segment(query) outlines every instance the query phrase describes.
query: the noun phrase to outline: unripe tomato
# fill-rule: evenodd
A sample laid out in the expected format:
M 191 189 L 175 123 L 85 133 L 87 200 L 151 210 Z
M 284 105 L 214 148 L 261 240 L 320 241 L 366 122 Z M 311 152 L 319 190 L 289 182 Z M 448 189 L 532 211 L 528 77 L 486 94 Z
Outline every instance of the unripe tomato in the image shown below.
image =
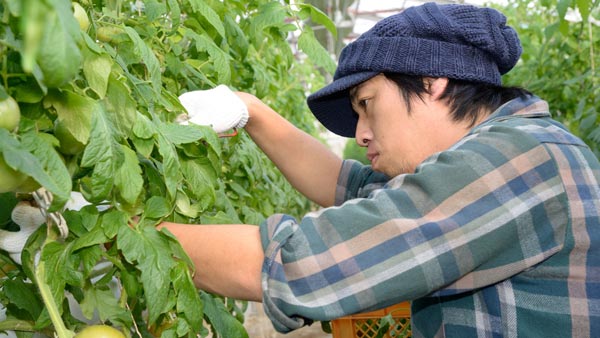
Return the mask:
M 77 338 L 126 338 L 124 334 L 120 331 L 110 326 L 104 325 L 92 325 L 86 327 L 74 336 Z
M 4 100 L 0 101 L 0 128 L 6 129 L 10 131 L 14 130 L 18 126 L 20 119 L 21 114 L 18 104 L 14 98 L 9 96 Z
M 124 33 L 123 29 L 119 27 L 109 26 L 100 26 L 96 31 L 96 36 L 98 40 L 104 42 L 119 43 L 124 41 Z
M 0 193 L 11 192 L 21 185 L 28 177 L 28 176 L 9 167 L 2 156 L 0 156 Z
M 54 132 L 54 136 L 60 141 L 59 150 L 60 152 L 67 155 L 75 155 L 81 152 L 85 148 L 85 144 L 78 141 L 70 132 L 63 123 L 58 121 L 55 123 Z
M 14 189 L 15 192 L 20 193 L 30 193 L 40 188 L 41 186 L 37 181 L 30 176 L 26 178 L 24 182 Z
M 90 25 L 90 21 L 85 10 L 79 3 L 75 2 L 72 3 L 73 6 L 74 16 L 78 22 L 80 27 L 82 31 L 87 31 Z

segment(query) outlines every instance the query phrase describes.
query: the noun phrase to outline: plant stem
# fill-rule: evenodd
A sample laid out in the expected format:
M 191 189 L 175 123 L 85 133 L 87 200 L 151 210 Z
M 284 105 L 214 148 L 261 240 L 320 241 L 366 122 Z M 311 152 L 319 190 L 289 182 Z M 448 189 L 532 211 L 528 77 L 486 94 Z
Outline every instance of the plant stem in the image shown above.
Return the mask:
M 48 311 L 51 320 L 54 326 L 58 338 L 72 338 L 75 334 L 67 328 L 62 320 L 61 316 L 49 286 L 46 282 L 45 271 L 45 263 L 42 261 L 40 261 L 35 270 L 35 274 L 38 288 L 39 288 L 42 299 Z
M 34 328 L 34 324 L 28 321 L 13 319 L 6 319 L 2 321 L 0 321 L 0 331 L 22 331 L 33 332 L 37 331 Z

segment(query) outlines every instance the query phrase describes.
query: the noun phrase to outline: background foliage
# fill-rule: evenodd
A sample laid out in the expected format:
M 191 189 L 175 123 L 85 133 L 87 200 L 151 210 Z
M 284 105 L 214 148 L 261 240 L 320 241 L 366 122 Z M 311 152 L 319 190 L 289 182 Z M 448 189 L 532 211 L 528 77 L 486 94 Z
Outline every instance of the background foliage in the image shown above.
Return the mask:
M 0 129 L 0 156 L 11 169 L 30 177 L 35 186 L 41 185 L 54 194 L 52 209 L 59 211 L 74 191 L 82 193 L 91 204 L 78 211 L 63 211 L 71 233 L 62 240 L 53 226 L 42 226 L 30 239 L 22 256 L 23 266 L 16 265 L 7 254 L 0 254 L 3 276 L 0 280 L 0 297 L 8 318 L 0 323 L 0 330 L 16 330 L 20 336 L 30 336 L 34 331 L 68 338 L 89 322 L 102 322 L 119 328 L 129 336 L 196 337 L 209 335 L 240 338 L 247 335 L 242 325 L 244 304 L 195 290 L 192 281 L 193 266 L 174 238 L 153 226 L 162 220 L 190 223 L 258 223 L 278 209 L 300 216 L 312 206 L 290 186 L 243 132 L 235 138 L 221 139 L 208 127 L 184 126 L 172 122 L 183 110 L 176 97 L 183 92 L 226 84 L 232 88 L 253 93 L 303 129 L 316 135 L 316 126 L 305 105 L 305 90 L 323 83 L 318 67 L 330 72 L 336 66 L 314 37 L 312 29 L 303 23 L 309 19 L 335 31 L 332 23 L 322 12 L 309 5 L 275 1 L 161 0 L 130 1 L 114 0 L 0 0 L 0 101 L 13 96 L 18 102 L 22 116 L 17 130 Z M 15 229 L 9 213 L 18 200 L 30 199 L 32 187 L 20 187 L 1 195 L 0 223 L 4 229 Z M 137 225 L 127 226 L 130 217 L 140 215 Z M 311 58 L 297 63 L 298 50 Z
M 503 78 L 505 84 L 517 85 L 528 89 L 548 102 L 554 117 L 566 125 L 595 151 L 596 155 L 600 155 L 600 130 L 598 110 L 598 97 L 600 97 L 600 79 L 598 71 L 600 64 L 600 0 L 541 0 L 537 1 L 515 0 L 508 0 L 507 5 L 499 8 L 507 15 L 509 23 L 518 31 L 524 50 L 520 61 L 515 68 Z

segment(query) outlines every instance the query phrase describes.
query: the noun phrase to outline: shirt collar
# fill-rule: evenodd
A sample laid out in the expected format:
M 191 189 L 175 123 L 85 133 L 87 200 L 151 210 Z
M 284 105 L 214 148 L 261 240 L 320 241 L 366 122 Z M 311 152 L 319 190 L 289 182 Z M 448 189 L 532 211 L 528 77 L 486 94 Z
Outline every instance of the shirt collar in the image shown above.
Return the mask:
M 510 101 L 501 106 L 488 117 L 483 123 L 486 123 L 492 121 L 497 121 L 516 116 L 525 117 L 550 117 L 549 108 L 547 102 L 534 95 L 530 95 L 522 98 L 517 98 Z

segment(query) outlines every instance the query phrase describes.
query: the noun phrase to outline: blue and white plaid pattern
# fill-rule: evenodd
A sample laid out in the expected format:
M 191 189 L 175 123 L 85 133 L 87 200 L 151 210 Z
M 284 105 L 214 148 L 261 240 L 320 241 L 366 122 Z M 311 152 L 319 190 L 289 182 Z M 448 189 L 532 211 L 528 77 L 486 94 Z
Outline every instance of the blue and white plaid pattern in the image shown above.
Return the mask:
M 299 223 L 286 215 L 273 215 L 260 227 L 266 258 L 263 267 L 263 287 L 265 308 L 277 330 L 284 332 L 297 328 L 313 320 L 327 320 L 384 307 L 406 300 L 412 300 L 412 328 L 414 337 L 583 337 L 600 336 L 600 164 L 588 147 L 550 118 L 546 103 L 535 96 L 507 103 L 453 147 L 430 157 L 412 173 L 389 179 L 354 161 L 344 161 L 336 193 L 338 205 L 306 215 Z

